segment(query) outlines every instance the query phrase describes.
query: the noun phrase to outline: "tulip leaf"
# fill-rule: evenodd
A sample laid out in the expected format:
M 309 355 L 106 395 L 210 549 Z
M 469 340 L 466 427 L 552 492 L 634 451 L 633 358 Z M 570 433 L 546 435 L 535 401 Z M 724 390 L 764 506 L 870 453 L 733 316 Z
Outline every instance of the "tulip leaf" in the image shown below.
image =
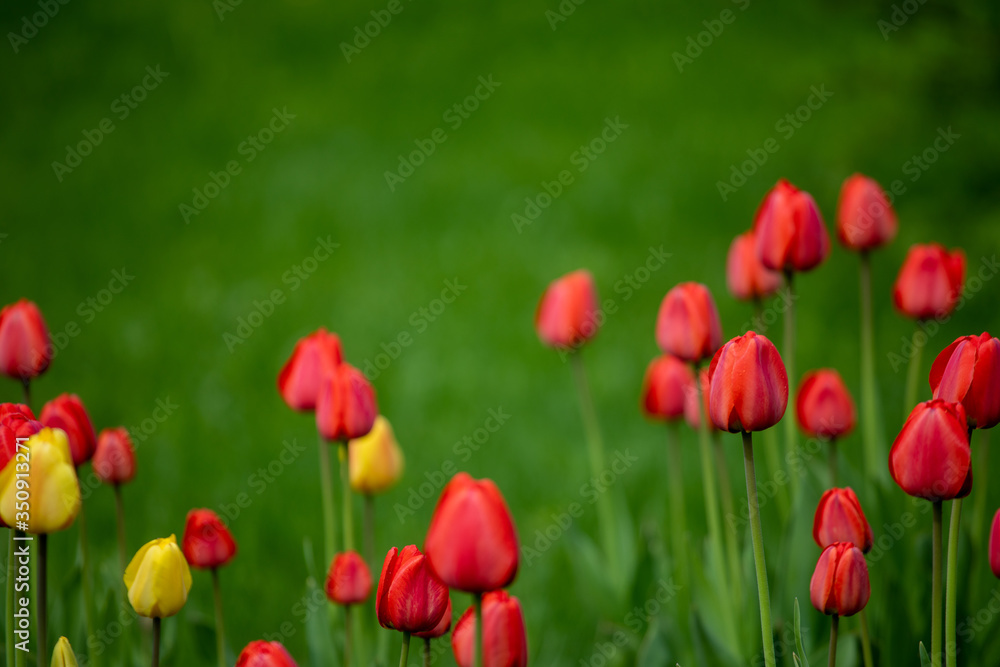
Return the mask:
M 803 647 L 801 627 L 801 615 L 797 596 L 794 601 L 794 613 L 793 622 L 796 650 L 801 658 L 802 667 L 809 667 L 807 655 Z
M 921 663 L 921 667 L 931 667 L 931 661 L 923 642 L 919 642 L 919 650 Z
M 648 629 L 638 649 L 636 659 L 636 667 L 655 667 L 669 663 L 669 650 L 667 645 L 666 638 L 660 629 L 658 619 L 652 619 Z
M 331 631 L 333 621 L 330 617 L 330 605 L 327 601 L 324 592 L 318 587 L 312 544 L 307 537 L 303 542 L 304 553 L 307 570 L 306 591 L 301 603 L 306 614 L 304 621 L 306 638 L 309 654 L 310 662 L 314 667 L 339 666 L 341 662 L 341 655 L 334 645 L 334 635 L 340 636 L 342 632 L 335 633 Z

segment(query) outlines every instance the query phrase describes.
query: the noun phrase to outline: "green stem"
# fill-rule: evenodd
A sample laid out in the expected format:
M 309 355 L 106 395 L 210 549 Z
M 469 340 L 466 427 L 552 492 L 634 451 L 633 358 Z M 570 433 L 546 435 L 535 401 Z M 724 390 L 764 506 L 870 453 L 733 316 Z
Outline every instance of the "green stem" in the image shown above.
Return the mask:
M 686 524 L 686 513 L 684 499 L 684 478 L 683 474 L 679 428 L 678 423 L 669 423 L 668 428 L 668 469 L 671 522 L 672 526 L 670 531 L 673 541 L 674 557 L 678 581 L 688 581 L 688 532 Z
M 945 626 L 945 650 L 947 667 L 956 667 L 957 663 L 957 556 L 962 505 L 962 498 L 957 498 L 952 501 L 952 510 L 949 529 L 949 537 L 947 559 L 947 568 Z
M 344 667 L 350 667 L 351 663 L 351 643 L 353 627 L 352 626 L 352 613 L 351 605 L 345 605 L 344 612 L 345 619 L 344 624 L 345 631 L 344 636 Z
M 375 509 L 374 496 L 367 494 L 364 497 L 364 520 L 363 531 L 365 558 L 371 572 L 376 572 L 374 537 L 375 533 Z
M 762 531 L 758 501 L 753 453 L 752 434 L 745 431 L 742 435 L 743 441 L 745 475 L 755 564 L 760 608 L 764 658 L 766 667 L 776 667 L 770 604 Z
M 319 442 L 320 475 L 323 511 L 326 565 L 330 565 L 336 553 L 335 524 L 334 511 L 333 488 L 330 457 L 330 445 L 320 435 Z
M 12 667 L 15 663 L 14 635 L 15 575 L 16 569 L 14 565 L 15 555 L 15 530 L 12 526 L 9 530 L 6 590 L 6 632 L 5 636 L 6 658 L 6 664 Z
M 22 378 L 22 382 L 23 398 L 24 404 L 30 409 L 31 405 L 30 378 Z
M 835 667 L 836 663 L 836 655 L 839 619 L 838 615 L 834 614 L 832 617 L 831 628 L 831 634 L 829 652 L 829 658 L 828 663 L 829 667 Z
M 410 638 L 411 636 L 409 632 L 404 632 L 403 637 L 399 667 L 407 667 Z
M 151 667 L 159 667 L 161 629 L 162 619 L 158 617 L 153 617 L 153 637 L 152 656 Z
M 789 388 L 788 405 L 794 406 L 798 378 L 795 373 L 795 310 L 794 273 L 790 270 L 786 270 L 785 274 L 788 293 L 787 309 L 784 315 L 784 335 L 782 357 L 787 373 Z M 796 430 L 795 419 L 789 414 L 783 420 L 785 433 L 786 447 L 786 456 L 792 456 L 796 448 Z M 791 494 L 794 499 L 798 499 L 799 476 L 792 474 L 791 479 Z
M 344 535 L 344 547 L 345 551 L 350 551 L 354 550 L 352 498 L 349 475 L 349 448 L 346 440 L 340 443 L 339 448 L 340 470 L 343 496 L 342 503 L 342 520 Z
M 480 667 L 485 665 L 484 658 L 484 652 L 485 636 L 482 609 L 482 593 L 474 593 L 473 641 L 474 653 L 473 667 Z
M 125 532 L 125 520 L 124 507 L 121 488 L 120 484 L 115 484 L 114 489 L 116 508 L 116 516 L 117 532 L 118 550 L 121 572 L 123 575 L 128 563 L 127 558 L 127 548 Z
M 719 472 L 722 503 L 724 516 L 736 520 L 735 508 L 732 487 L 719 431 L 712 431 L 716 466 Z M 733 530 L 725 530 L 724 534 L 727 560 L 729 565 L 730 584 L 734 594 L 734 606 L 738 609 L 742 609 L 743 582 L 737 543 L 737 533 Z
M 830 476 L 830 484 L 831 488 L 836 487 L 837 473 L 837 442 L 836 438 L 832 438 L 828 443 L 829 452 L 828 455 L 828 460 Z
M 874 667 L 874 663 L 873 658 L 866 609 L 863 608 L 859 613 L 859 618 L 860 624 L 864 667 Z
M 424 667 L 430 667 L 432 661 L 431 642 L 431 638 L 424 638 L 424 658 L 423 663 Z
M 78 518 L 80 547 L 82 562 L 81 582 L 84 601 L 84 609 L 85 623 L 88 637 L 95 637 L 94 623 L 93 594 L 89 558 L 89 549 L 87 535 L 87 524 L 84 503 L 81 502 Z M 89 664 L 96 666 L 98 662 L 98 656 L 88 642 L 88 655 L 90 659 Z
M 226 667 L 225 652 L 225 636 L 222 601 L 218 570 L 217 568 L 212 568 L 213 592 L 214 598 L 216 629 L 216 638 L 218 662 L 219 667 Z
M 47 534 L 38 534 L 38 559 L 36 601 L 36 607 L 38 638 L 38 656 L 37 665 L 43 666 L 48 664 L 47 643 L 47 554 L 48 550 L 47 543 Z
M 919 393 L 918 391 L 923 345 L 918 345 L 916 339 L 915 335 L 912 340 L 913 353 L 911 357 L 910 356 L 907 378 L 904 409 L 903 415 L 905 419 L 917 404 Z M 920 323 L 918 322 L 916 330 L 917 332 L 921 331 Z
M 861 411 L 866 467 L 869 478 L 882 477 L 885 467 L 884 444 L 880 435 L 880 421 L 881 417 L 878 407 L 878 399 L 874 357 L 874 333 L 872 309 L 871 267 L 870 254 L 864 250 L 861 254 L 860 271 L 861 338 Z
M 941 567 L 942 563 L 942 501 L 934 501 L 933 505 L 932 582 L 932 642 L 931 662 L 933 667 L 941 667 L 941 623 L 942 581 Z

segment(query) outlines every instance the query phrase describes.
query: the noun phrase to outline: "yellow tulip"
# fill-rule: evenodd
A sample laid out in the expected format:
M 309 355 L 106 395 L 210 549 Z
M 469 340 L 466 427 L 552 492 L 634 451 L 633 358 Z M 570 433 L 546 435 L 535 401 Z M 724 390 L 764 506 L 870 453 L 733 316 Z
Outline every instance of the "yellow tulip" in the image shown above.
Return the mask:
M 154 539 L 142 547 L 136 554 L 126 569 L 124 579 L 130 602 L 138 614 L 145 617 L 162 618 L 175 615 L 184 605 L 193 582 L 188 564 L 181 550 L 178 546 L 174 534 L 169 537 Z
M 15 456 L 0 474 L 0 514 L 6 524 L 34 534 L 46 534 L 66 529 L 71 525 L 80 511 L 81 499 L 79 484 L 71 456 L 66 433 L 60 429 L 44 428 L 16 450 Z
M 349 441 L 349 471 L 351 488 L 360 493 L 370 495 L 381 493 L 392 487 L 402 477 L 404 466 L 404 456 L 397 442 L 390 424 L 386 418 L 380 415 L 376 419 L 370 432 L 364 436 Z
M 74 653 L 70 644 L 66 637 L 61 636 L 54 650 L 51 663 L 51 667 L 79 667 Z

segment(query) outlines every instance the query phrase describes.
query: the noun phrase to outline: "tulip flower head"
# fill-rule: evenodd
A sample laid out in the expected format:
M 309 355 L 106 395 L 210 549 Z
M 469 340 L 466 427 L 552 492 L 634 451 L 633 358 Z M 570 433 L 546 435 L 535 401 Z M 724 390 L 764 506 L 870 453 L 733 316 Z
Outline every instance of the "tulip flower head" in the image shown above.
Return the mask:
M 658 357 L 652 361 L 647 369 L 643 383 L 642 402 L 644 413 L 651 418 L 669 421 L 680 419 L 685 413 L 685 402 L 688 395 L 695 393 L 694 376 L 689 364 L 672 355 L 665 354 Z
M 237 554 L 237 546 L 231 533 L 215 512 L 209 509 L 194 509 L 188 513 L 182 540 L 183 553 L 187 561 L 191 566 L 201 569 L 214 569 L 225 565 Z
M 78 467 L 92 458 L 95 452 L 97 439 L 91 420 L 79 396 L 72 394 L 62 394 L 45 404 L 40 415 L 40 420 L 44 426 L 63 430 L 67 436 L 74 465 Z
M 380 415 L 376 418 L 371 430 L 368 434 L 349 441 L 349 473 L 350 485 L 354 491 L 367 495 L 374 495 L 382 493 L 393 487 L 402 476 L 404 468 L 404 456 L 397 442 L 391 425 L 385 417 Z
M 873 533 L 856 495 L 850 487 L 829 489 L 821 497 L 814 517 L 813 536 L 818 546 L 825 548 L 836 542 L 850 542 L 867 554 L 873 546 Z
M 782 277 L 780 273 L 767 268 L 761 262 L 756 249 L 757 242 L 755 232 L 751 230 L 735 237 L 728 251 L 726 269 L 727 287 L 732 296 L 738 300 L 747 301 L 761 300 L 775 293 L 781 287 Z
M 249 643 L 240 654 L 236 663 L 236 667 L 297 667 L 296 663 L 281 643 L 256 640 Z
M 147 543 L 137 552 L 127 567 L 124 576 L 124 581 L 128 591 L 128 599 L 138 615 L 151 618 L 162 618 L 175 615 L 184 605 L 192 585 L 192 579 L 189 567 L 181 550 L 177 545 L 175 536 L 171 535 L 167 538 L 158 538 Z
M 422 632 L 414 633 L 414 636 L 426 639 L 433 639 L 441 637 L 451 629 L 452 621 L 452 606 L 449 598 L 445 612 L 436 626 L 430 630 Z
M 482 593 L 506 587 L 512 582 L 517 572 L 519 561 L 518 540 L 513 520 L 504 498 L 494 483 L 490 479 L 475 480 L 467 474 L 460 472 L 452 478 L 443 490 L 433 514 L 425 541 L 425 551 L 430 567 L 438 577 L 451 588 L 472 593 Z
M 599 326 L 598 299 L 592 275 L 587 270 L 579 270 L 568 274 L 552 282 L 545 291 L 538 305 L 535 316 L 535 326 L 538 336 L 543 343 L 556 349 L 571 349 L 580 347 L 596 335 Z
M 343 361 L 342 347 L 339 336 L 321 328 L 297 342 L 292 354 L 279 373 L 277 382 L 279 391 L 288 406 L 297 411 L 310 411 L 315 410 L 323 383 Z
M 449 606 L 448 588 L 431 570 L 425 557 L 415 545 L 409 545 L 401 551 L 394 547 L 390 549 L 386 556 L 378 585 L 376 600 L 376 613 L 380 626 L 402 632 L 416 633 L 434 630 Z
M 961 403 L 965 409 L 970 428 L 988 429 L 1000 423 L 1000 371 L 1000 340 L 985 332 L 979 336 L 964 336 L 955 341 L 939 354 L 932 366 L 930 377 L 930 383 L 934 398 Z
M 318 429 L 322 437 L 328 441 L 341 441 L 362 437 L 371 431 L 378 413 L 374 390 L 362 373 L 356 368 L 346 363 L 342 363 L 323 381 L 316 407 L 316 419 Z
M 27 524 L 26 533 L 45 534 L 64 530 L 71 525 L 80 511 L 81 493 L 66 434 L 58 429 L 44 428 L 27 440 L 0 474 L 0 515 L 8 526 L 19 525 L 22 521 Z M 29 513 L 16 510 L 17 472 L 27 472 Z
M 767 429 L 779 422 L 784 414 L 788 400 L 788 378 L 784 364 L 776 348 L 766 337 L 751 331 L 728 342 L 716 354 L 709 369 L 710 389 L 710 416 L 717 428 L 730 432 L 753 432 Z
M 684 417 L 691 429 L 697 430 L 701 428 L 703 414 L 707 417 L 709 431 L 715 431 L 716 427 L 710 416 L 710 398 L 711 394 L 710 369 L 703 366 L 699 371 L 700 392 L 693 382 L 685 397 Z M 702 405 L 697 404 L 700 394 Z
M 0 312 L 0 372 L 9 377 L 26 382 L 44 373 L 50 363 L 52 356 L 52 348 L 46 324 L 37 306 L 31 301 L 22 299 L 16 303 L 5 306 Z
M 967 495 L 971 488 L 971 452 L 969 444 L 966 413 L 961 404 L 936 399 L 916 405 L 891 448 L 889 459 L 889 470 L 893 479 L 907 494 L 933 501 L 949 500 Z
M 854 402 L 839 373 L 831 369 L 823 369 L 806 374 L 799 389 L 796 402 L 798 422 L 803 431 L 809 436 L 826 440 L 831 440 L 849 435 L 856 423 L 856 411 Z
M 1000 578 L 1000 510 L 998 510 L 994 516 L 991 528 L 988 548 L 990 553 L 988 553 L 990 566 L 993 573 L 996 577 Z
M 136 465 L 134 447 L 128 431 L 123 427 L 103 429 L 98 438 L 97 445 L 92 462 L 93 471 L 98 479 L 103 483 L 111 485 L 118 485 L 131 481 L 135 474 Z
M 78 667 L 78 662 L 68 639 L 64 636 L 60 638 L 55 647 L 52 656 L 51 667 Z
M 898 230 L 898 224 L 895 212 L 884 191 L 876 181 L 860 174 L 854 174 L 845 181 L 841 190 L 837 216 L 837 231 L 840 242 L 848 249 L 861 252 L 873 250 L 890 242 L 895 238 Z
M 656 325 L 656 335 L 657 343 L 663 352 L 674 355 L 685 361 L 697 363 L 712 357 L 722 343 L 722 332 L 718 310 L 710 292 L 705 285 L 693 282 L 679 284 L 670 290 L 661 303 Z
M 337 604 L 344 605 L 359 604 L 366 600 L 371 591 L 372 585 L 372 579 L 367 565 L 358 553 L 354 551 L 348 551 L 337 554 L 331 563 L 325 583 L 325 592 L 328 599 Z
M 862 610 L 866 605 L 870 597 L 870 586 L 868 570 L 864 555 L 854 544 L 847 542 L 838 542 L 827 547 L 821 554 L 810 583 L 810 595 L 813 606 L 826 615 L 851 616 Z
M 793 272 L 809 271 L 822 263 L 828 255 L 830 248 L 829 236 L 818 207 L 810 194 L 797 188 L 786 180 L 782 179 L 767 193 L 756 214 L 754 222 L 757 254 L 763 266 L 774 271 Z
M 481 640 L 484 646 L 483 653 L 484 667 L 526 667 L 528 659 L 527 643 L 522 610 L 518 599 L 509 595 L 506 591 L 498 590 L 484 595 L 482 602 Z M 452 645 L 454 656 L 459 667 L 473 667 L 475 648 L 473 638 L 474 608 L 469 607 L 456 624 L 452 636 Z
M 924 320 L 944 317 L 952 312 L 962 291 L 966 269 L 966 259 L 963 250 L 955 250 L 950 253 L 939 244 L 934 243 L 927 245 L 913 245 L 909 251 L 895 283 L 893 295 L 894 304 L 899 312 L 913 319 Z

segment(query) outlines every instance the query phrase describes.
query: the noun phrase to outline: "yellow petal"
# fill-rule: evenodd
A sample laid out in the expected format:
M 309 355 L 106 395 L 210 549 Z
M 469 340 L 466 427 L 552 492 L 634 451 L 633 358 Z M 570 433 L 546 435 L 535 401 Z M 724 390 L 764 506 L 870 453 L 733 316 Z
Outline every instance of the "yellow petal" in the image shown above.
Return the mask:
M 54 649 L 51 663 L 51 667 L 78 667 L 78 663 L 69 641 L 66 637 L 60 637 Z
M 175 535 L 171 537 L 154 540 L 143 547 L 136 555 L 126 570 L 125 578 L 129 599 L 138 614 L 149 617 L 167 617 L 175 614 L 184 606 L 192 584 L 190 570 L 182 552 L 177 545 Z
M 402 477 L 404 466 L 403 454 L 397 442 L 390 423 L 385 417 L 380 415 L 376 420 L 371 431 L 363 437 L 351 440 L 349 444 L 350 454 L 349 469 L 351 486 L 355 491 L 369 495 L 384 492 L 393 486 Z
M 81 501 L 79 484 L 69 451 L 68 441 L 65 432 L 59 429 L 42 429 L 19 448 L 11 461 L 0 474 L 0 515 L 8 525 L 18 525 L 18 520 L 25 521 L 29 533 L 47 533 L 63 530 L 72 524 L 79 512 Z M 27 509 L 22 505 L 19 511 L 28 515 L 26 522 L 23 514 L 18 518 L 17 502 L 23 503 L 27 493 Z M 20 480 L 27 488 L 18 489 L 16 483 Z M 19 490 L 22 494 L 21 501 L 16 500 Z M 26 477 L 24 468 L 29 469 Z

